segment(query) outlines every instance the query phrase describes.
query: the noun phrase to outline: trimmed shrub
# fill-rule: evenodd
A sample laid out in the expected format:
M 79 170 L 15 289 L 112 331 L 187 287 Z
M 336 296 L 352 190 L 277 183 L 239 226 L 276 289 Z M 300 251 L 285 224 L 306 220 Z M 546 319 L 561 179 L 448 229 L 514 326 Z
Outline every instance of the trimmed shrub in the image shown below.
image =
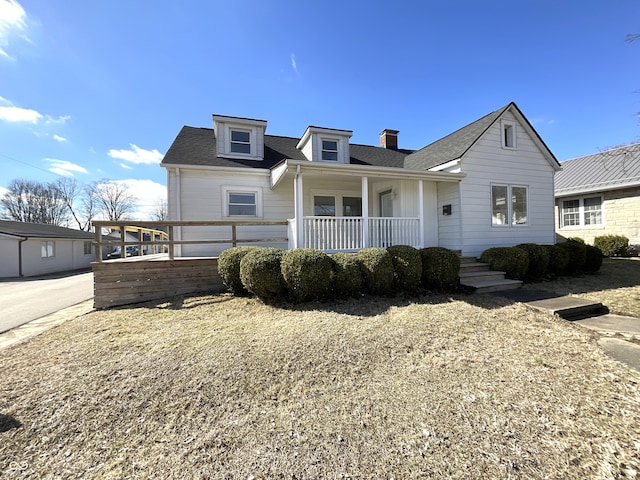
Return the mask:
M 529 266 L 525 278 L 528 281 L 536 281 L 541 279 L 547 271 L 549 263 L 549 252 L 543 246 L 531 243 L 526 243 L 515 246 L 527 252 L 529 259 Z
M 336 253 L 330 256 L 334 264 L 334 271 L 333 284 L 334 294 L 341 297 L 356 296 L 360 294 L 362 290 L 362 271 L 361 263 L 356 254 L 342 253 Z
M 230 248 L 221 252 L 218 258 L 218 272 L 224 285 L 235 295 L 245 295 L 249 293 L 243 286 L 240 276 L 240 263 L 243 257 L 248 253 L 258 248 L 254 246 L 239 246 Z
M 549 255 L 549 261 L 546 274 L 547 273 L 555 275 L 560 275 L 567 270 L 566 269 L 569 262 L 569 252 L 566 250 L 555 245 L 542 245 L 547 251 Z
M 562 273 L 564 274 L 573 275 L 580 273 L 584 268 L 586 260 L 586 245 L 571 240 L 557 244 L 557 246 L 565 250 L 569 255 L 569 261 L 565 269 Z
M 593 273 L 597 272 L 600 268 L 602 264 L 603 260 L 603 255 L 600 249 L 597 247 L 589 245 L 586 245 L 586 255 L 585 262 L 584 271 L 588 273 Z
M 421 285 L 426 288 L 434 290 L 450 290 L 455 288 L 459 282 L 459 275 L 461 259 L 454 251 L 441 247 L 427 247 L 419 250 L 422 260 L 422 268 Z
M 517 247 L 494 247 L 486 250 L 480 255 L 480 261 L 490 265 L 491 270 L 504 271 L 507 278 L 521 280 L 525 278 L 529 267 L 529 256 L 527 252 Z
M 398 289 L 402 291 L 411 293 L 417 291 L 420 285 L 422 273 L 422 261 L 420 253 L 416 248 L 406 245 L 395 245 L 387 248 L 393 262 L 394 276 L 394 286 Z
M 361 263 L 363 283 L 365 291 L 372 294 L 381 294 L 388 293 L 393 284 L 394 274 L 393 262 L 389 253 L 383 248 L 370 247 L 360 250 L 356 255 Z
M 331 286 L 333 273 L 333 263 L 328 255 L 317 249 L 302 248 L 284 251 L 281 261 L 281 272 L 291 298 L 297 302 L 302 302 L 327 298 Z
M 270 248 L 258 248 L 247 253 L 242 259 L 240 263 L 240 278 L 245 289 L 264 301 L 270 301 L 284 298 L 287 290 L 281 271 L 281 260 L 284 252 L 280 249 Z
M 627 256 L 629 253 L 629 240 L 626 236 L 618 235 L 605 235 L 603 236 L 596 236 L 594 240 L 594 246 L 600 249 L 603 255 L 608 257 L 615 256 Z

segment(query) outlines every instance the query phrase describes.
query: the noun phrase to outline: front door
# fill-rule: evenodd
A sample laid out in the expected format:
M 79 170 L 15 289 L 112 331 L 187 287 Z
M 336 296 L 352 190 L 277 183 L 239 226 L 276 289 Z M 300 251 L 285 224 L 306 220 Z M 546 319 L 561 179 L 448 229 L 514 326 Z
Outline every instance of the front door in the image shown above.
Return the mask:
M 391 190 L 387 190 L 379 194 L 380 200 L 380 217 L 393 217 L 393 195 Z
M 391 222 L 385 219 L 388 218 L 393 217 L 393 195 L 390 189 L 379 194 L 380 204 L 380 215 L 381 217 L 379 227 L 380 242 L 381 242 L 380 246 L 383 248 L 393 245 Z

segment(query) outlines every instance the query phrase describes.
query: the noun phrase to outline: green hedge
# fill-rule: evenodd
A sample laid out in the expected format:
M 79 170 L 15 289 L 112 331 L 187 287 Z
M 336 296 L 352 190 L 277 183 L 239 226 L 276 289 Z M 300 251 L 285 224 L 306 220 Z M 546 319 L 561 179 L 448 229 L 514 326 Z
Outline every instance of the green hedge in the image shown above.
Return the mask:
M 618 235 L 605 235 L 603 236 L 596 236 L 594 240 L 594 246 L 600 249 L 603 255 L 608 257 L 617 256 L 627 256 L 629 253 L 629 240 L 626 236 Z
M 453 289 L 458 285 L 461 259 L 458 254 L 448 249 L 441 247 L 428 247 L 420 249 L 420 253 L 422 260 L 422 268 L 421 285 L 425 288 L 433 290 L 440 290 L 444 291 Z
M 330 256 L 334 264 L 333 291 L 336 296 L 341 297 L 358 296 L 362 291 L 362 268 L 361 263 L 356 254 L 346 253 L 336 253 Z
M 284 251 L 281 261 L 281 267 L 282 275 L 292 300 L 298 302 L 302 302 L 327 298 L 332 284 L 333 270 L 333 263 L 330 257 L 320 250 L 305 248 Z
M 568 251 L 555 245 L 544 245 L 543 247 L 546 249 L 549 255 L 549 261 L 546 273 L 554 275 L 562 275 L 566 271 L 570 256 Z
M 562 273 L 569 275 L 576 275 L 583 271 L 586 261 L 586 245 L 578 242 L 569 240 L 565 242 L 556 244 L 558 247 L 564 249 L 569 255 L 569 261 L 565 269 Z
M 600 249 L 597 247 L 589 245 L 586 245 L 586 255 L 585 262 L 584 271 L 588 273 L 594 273 L 600 270 L 603 260 L 603 255 Z
M 282 300 L 286 295 L 287 289 L 281 271 L 281 260 L 284 252 L 280 249 L 274 248 L 257 248 L 256 250 L 248 252 L 242 259 L 240 263 L 240 275 L 242 283 L 246 290 L 252 293 L 264 301 Z
M 549 253 L 545 247 L 543 246 L 531 243 L 520 244 L 515 246 L 527 252 L 529 260 L 529 264 L 525 279 L 528 281 L 538 281 L 544 276 L 547 271 L 549 263 Z
M 529 256 L 527 252 L 517 247 L 495 247 L 485 250 L 480 257 L 480 261 L 490 265 L 491 270 L 504 271 L 507 278 L 519 280 L 523 280 L 527 273 L 529 266 Z
M 218 272 L 224 285 L 235 295 L 246 295 L 248 292 L 243 285 L 240 276 L 240 263 L 243 257 L 248 253 L 257 249 L 259 247 L 251 246 L 240 246 L 227 249 L 220 253 L 218 260 Z
M 356 255 L 361 263 L 363 281 L 363 285 L 366 292 L 378 295 L 388 293 L 392 288 L 394 277 L 394 273 L 393 262 L 390 254 L 386 250 L 381 248 L 372 247 L 360 250 Z
M 415 292 L 419 289 L 422 273 L 422 261 L 420 253 L 416 248 L 406 245 L 395 245 L 387 248 L 393 262 L 394 276 L 394 286 L 401 291 L 411 293 Z

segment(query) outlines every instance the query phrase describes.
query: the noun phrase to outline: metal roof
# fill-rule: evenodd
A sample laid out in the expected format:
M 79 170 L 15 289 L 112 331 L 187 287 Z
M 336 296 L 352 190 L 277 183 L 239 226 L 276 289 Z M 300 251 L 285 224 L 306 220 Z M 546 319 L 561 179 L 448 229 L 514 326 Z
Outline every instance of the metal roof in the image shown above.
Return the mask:
M 555 175 L 555 196 L 565 196 L 631 187 L 640 185 L 640 142 L 607 150 L 593 154 L 561 162 L 562 170 Z
M 13 221 L 0 220 L 0 234 L 22 237 L 51 238 L 87 240 L 94 240 L 94 233 L 78 230 L 52 225 L 33 223 Z

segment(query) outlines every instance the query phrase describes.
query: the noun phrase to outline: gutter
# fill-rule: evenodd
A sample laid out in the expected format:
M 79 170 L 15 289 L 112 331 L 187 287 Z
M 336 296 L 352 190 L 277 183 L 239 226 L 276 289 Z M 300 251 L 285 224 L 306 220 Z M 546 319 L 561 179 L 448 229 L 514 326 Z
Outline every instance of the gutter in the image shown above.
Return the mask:
M 18 247 L 18 256 L 19 276 L 23 278 L 22 259 L 22 244 L 29 239 L 28 237 L 24 237 L 19 240 Z

